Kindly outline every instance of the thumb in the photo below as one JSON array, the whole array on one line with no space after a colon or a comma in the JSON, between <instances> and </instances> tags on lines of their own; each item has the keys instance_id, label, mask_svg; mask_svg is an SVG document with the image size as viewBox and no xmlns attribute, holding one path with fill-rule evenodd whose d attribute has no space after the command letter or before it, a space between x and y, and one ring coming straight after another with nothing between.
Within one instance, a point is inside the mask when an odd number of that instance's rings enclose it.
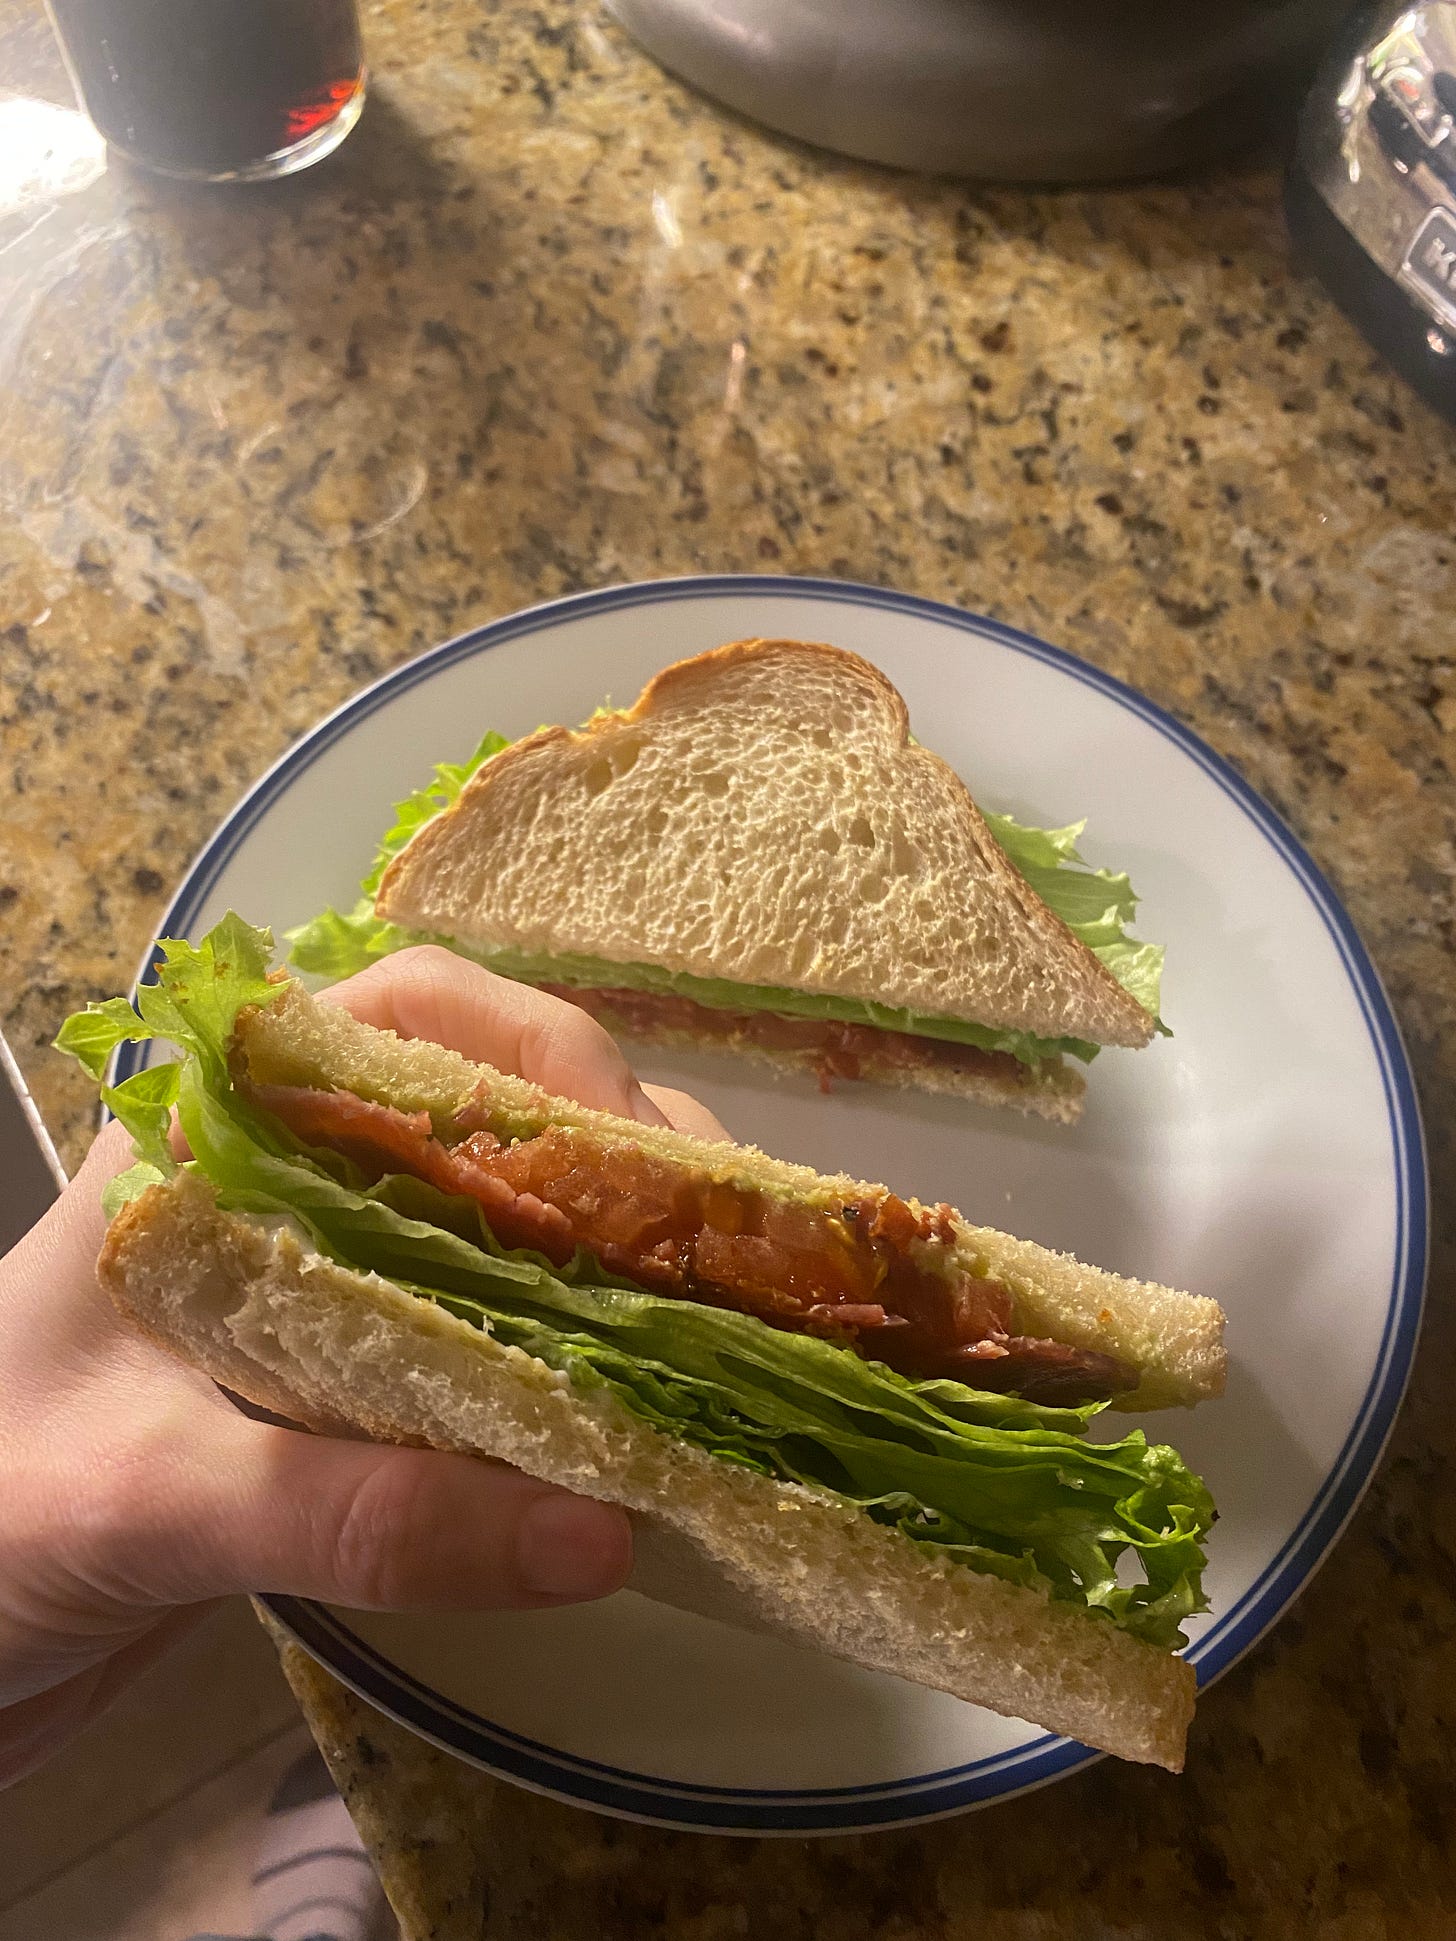
<instances>
[{"instance_id":1,"label":"thumb","mask_svg":"<svg viewBox=\"0 0 1456 1941\"><path fill-rule=\"evenodd\" d=\"M172 1464L130 1505L108 1511L108 1549L124 1565L130 1596L145 1602L182 1603L234 1592L272 1591L367 1609L435 1610L543 1607L602 1597L622 1586L632 1566L631 1528L622 1509L575 1496L500 1464L465 1455L344 1441L210 1413L208 1445Z\"/></svg>"}]
</instances>

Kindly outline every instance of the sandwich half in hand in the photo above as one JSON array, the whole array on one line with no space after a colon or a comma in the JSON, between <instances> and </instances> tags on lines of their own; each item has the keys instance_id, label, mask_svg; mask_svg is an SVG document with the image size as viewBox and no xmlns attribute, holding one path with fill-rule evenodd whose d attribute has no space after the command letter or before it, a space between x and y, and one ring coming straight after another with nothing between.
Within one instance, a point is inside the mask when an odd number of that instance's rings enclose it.
<instances>
[{"instance_id":1,"label":"sandwich half in hand","mask_svg":"<svg viewBox=\"0 0 1456 1941\"><path fill-rule=\"evenodd\" d=\"M154 1337L240 1395L308 1426L482 1454L636 1513L640 1588L667 1601L767 1627L860 1664L930 1685L1127 1757L1179 1769L1196 1684L1177 1654L1183 1619L1202 1608L1203 1541L1214 1516L1208 1492L1170 1447L1149 1446L1140 1432L1096 1445L1084 1433L1099 1408L1193 1404L1223 1386L1222 1314L1214 1302L1113 1276L868 1184L582 1108L443 1048L374 1029L269 973L270 938L230 916L198 946L168 942L156 984L73 1017L57 1040L98 1074L119 1041L163 1036L184 1054L103 1091L136 1138L139 1162L112 1187L100 1278L118 1305ZM194 1159L179 1168L166 1136L174 1103Z\"/></svg>"},{"instance_id":2,"label":"sandwich half in hand","mask_svg":"<svg viewBox=\"0 0 1456 1941\"><path fill-rule=\"evenodd\" d=\"M1123 928L1136 903L1126 877L1080 866L1077 826L1048 832L982 813L955 772L911 738L904 700L878 669L839 648L780 640L750 640L679 662L656 676L629 710L600 712L580 730L549 727L512 744L488 735L469 765L439 768L435 785L404 803L353 913L329 912L293 935L293 964L310 974L341 978L387 950L426 940L441 942L505 974L567 995L619 1034L661 1044L717 1047L819 1073L950 1092L1071 1122L1080 1113L1085 1083L1067 1061L1090 1061L1102 1046L1143 1047L1156 1032L1162 948L1130 939Z\"/></svg>"}]
</instances>

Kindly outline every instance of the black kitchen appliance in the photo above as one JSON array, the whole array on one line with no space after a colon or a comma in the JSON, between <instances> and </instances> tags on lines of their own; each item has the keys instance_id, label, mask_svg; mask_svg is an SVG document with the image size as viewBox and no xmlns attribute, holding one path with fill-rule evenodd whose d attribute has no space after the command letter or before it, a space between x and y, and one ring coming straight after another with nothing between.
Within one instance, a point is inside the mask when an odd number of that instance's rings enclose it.
<instances>
[{"instance_id":1,"label":"black kitchen appliance","mask_svg":"<svg viewBox=\"0 0 1456 1941\"><path fill-rule=\"evenodd\" d=\"M1456 0L1426 0L1396 9L1387 4L1368 12L1324 68L1305 105L1285 195L1289 222L1298 249L1367 338L1438 411L1456 420Z\"/></svg>"}]
</instances>

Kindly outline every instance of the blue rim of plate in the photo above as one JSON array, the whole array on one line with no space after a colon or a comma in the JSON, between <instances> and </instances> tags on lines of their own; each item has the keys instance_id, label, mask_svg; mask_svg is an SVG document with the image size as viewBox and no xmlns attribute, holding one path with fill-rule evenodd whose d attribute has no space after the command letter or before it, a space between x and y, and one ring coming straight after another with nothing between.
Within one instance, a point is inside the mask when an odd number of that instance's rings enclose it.
<instances>
[{"instance_id":1,"label":"blue rim of plate","mask_svg":"<svg viewBox=\"0 0 1456 1941\"><path fill-rule=\"evenodd\" d=\"M1174 717L1112 675L1017 629L926 598L839 580L765 575L716 575L635 583L563 597L473 629L399 667L339 707L284 754L234 809L198 857L165 912L159 935L186 935L236 849L261 816L330 745L371 714L446 667L565 620L632 607L733 596L818 600L907 614L954 627L1050 666L1128 709L1178 748L1230 798L1283 860L1322 920L1355 994L1380 1071L1388 1120L1396 1197L1396 1228L1387 1311L1371 1379L1347 1438L1301 1521L1252 1587L1187 1649L1202 1689L1227 1670L1264 1635L1316 1571L1354 1513L1394 1425L1409 1376L1420 1326L1427 1264L1428 1189L1423 1131L1412 1074L1394 1016L1375 967L1334 890L1294 834L1230 764ZM362 1697L436 1743L505 1778L576 1804L650 1823L705 1831L782 1834L866 1830L927 1820L1029 1791L1091 1764L1102 1756L1065 1739L1042 1734L1003 1754L890 1783L810 1792L698 1787L569 1755L516 1734L434 1694L354 1635L333 1612L303 1600L272 1596L260 1599L285 1629ZM118 1081L143 1063L140 1047L124 1045L114 1068ZM154 981L157 952L152 946L137 983Z\"/></svg>"}]
</instances>

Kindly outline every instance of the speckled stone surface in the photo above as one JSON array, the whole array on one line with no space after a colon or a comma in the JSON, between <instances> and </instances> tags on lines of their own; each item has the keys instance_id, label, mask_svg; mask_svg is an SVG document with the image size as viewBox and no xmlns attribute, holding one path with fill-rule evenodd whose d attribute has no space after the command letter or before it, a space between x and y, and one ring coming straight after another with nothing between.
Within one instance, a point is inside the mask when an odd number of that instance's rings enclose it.
<instances>
[{"instance_id":1,"label":"speckled stone surface","mask_svg":"<svg viewBox=\"0 0 1456 1941\"><path fill-rule=\"evenodd\" d=\"M297 1667L306 1703L418 1941L507 1936L993 1937L993 1941L1159 1941L1456 1936L1456 1506L1450 1213L1456 1064L1452 626L1456 603L1456 434L1417 404L1288 262L1273 175L1250 165L1186 183L1090 194L991 192L896 177L780 144L689 95L634 52L592 0L386 0L365 9L375 93L357 134L316 174L253 193L179 189L100 164L77 121L50 122L51 160L13 170L35 116L0 97L0 1016L71 1159L85 1143L87 1092L45 1045L68 1008L125 985L185 864L233 799L299 732L365 681L456 630L539 598L615 580L705 569L834 573L949 599L1028 627L1133 681L1208 737L1287 816L1348 900L1398 1006L1426 1101L1438 1223L1430 1316L1412 1396L1378 1483L1326 1570L1277 1632L1202 1702L1185 1778L1103 1767L1023 1802L915 1833L825 1844L693 1841L591 1820L451 1767ZM43 21L27 0L0 0L0 91L68 100Z\"/></svg>"}]
</instances>

